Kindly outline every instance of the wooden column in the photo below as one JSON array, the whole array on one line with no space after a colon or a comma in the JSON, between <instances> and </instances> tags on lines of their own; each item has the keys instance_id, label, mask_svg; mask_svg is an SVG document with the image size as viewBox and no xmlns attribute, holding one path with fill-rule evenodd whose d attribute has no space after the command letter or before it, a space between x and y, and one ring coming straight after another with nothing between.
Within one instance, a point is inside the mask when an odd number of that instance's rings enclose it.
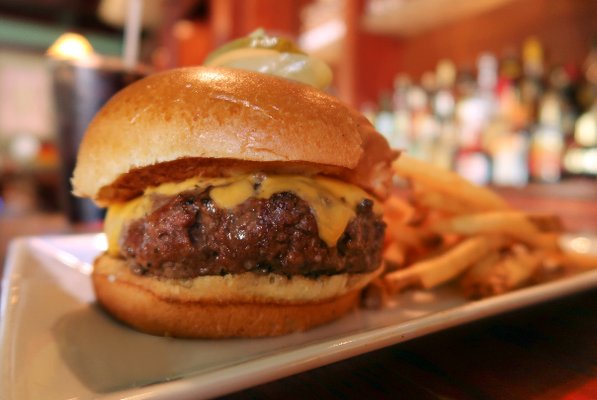
<instances>
[{"instance_id":1,"label":"wooden column","mask_svg":"<svg viewBox=\"0 0 597 400\"><path fill-rule=\"evenodd\" d=\"M337 78L338 94L341 99L351 105L356 106L357 90L358 62L358 54L360 30L359 22L363 6L363 0L346 0L343 17L345 22L346 30L341 57L336 68Z\"/></svg>"},{"instance_id":2,"label":"wooden column","mask_svg":"<svg viewBox=\"0 0 597 400\"><path fill-rule=\"evenodd\" d=\"M234 30L235 23L234 16L234 6L236 2L235 0L211 0L210 5L210 23L212 34L214 48L220 46L233 38L235 33Z\"/></svg>"},{"instance_id":3,"label":"wooden column","mask_svg":"<svg viewBox=\"0 0 597 400\"><path fill-rule=\"evenodd\" d=\"M214 47L236 38L246 35L259 28L263 28L275 34L282 34L287 36L294 37L298 34L300 23L300 8L304 4L304 0L211 0L210 6L211 18L211 24L214 40Z\"/></svg>"},{"instance_id":4,"label":"wooden column","mask_svg":"<svg viewBox=\"0 0 597 400\"><path fill-rule=\"evenodd\" d=\"M247 0L242 1L243 9L242 21L243 35L247 34L260 27L277 34L280 34L293 37L298 34L300 22L300 2L297 0L286 0L282 1L276 0Z\"/></svg>"}]
</instances>

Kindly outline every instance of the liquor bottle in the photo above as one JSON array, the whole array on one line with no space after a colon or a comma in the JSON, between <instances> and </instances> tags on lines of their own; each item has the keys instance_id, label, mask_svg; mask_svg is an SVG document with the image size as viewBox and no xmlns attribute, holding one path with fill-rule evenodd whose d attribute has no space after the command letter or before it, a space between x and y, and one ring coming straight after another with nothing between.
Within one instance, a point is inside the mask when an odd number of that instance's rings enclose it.
<instances>
[{"instance_id":1,"label":"liquor bottle","mask_svg":"<svg viewBox=\"0 0 597 400\"><path fill-rule=\"evenodd\" d=\"M528 112L522 103L520 89L516 86L517 81L509 76L499 76L496 88L496 99L497 103L493 120L488 125L484 133L484 146L491 155L493 164L492 173L492 181L495 186L522 186L528 183L529 177L528 159L529 145L529 135L526 129L529 123Z\"/></svg>"},{"instance_id":2,"label":"liquor bottle","mask_svg":"<svg viewBox=\"0 0 597 400\"><path fill-rule=\"evenodd\" d=\"M394 141L393 145L397 148L407 150L410 148L411 144L412 116L408 106L408 95L411 85L411 81L409 77L405 75L396 75L394 82L393 107L394 115Z\"/></svg>"},{"instance_id":3,"label":"liquor bottle","mask_svg":"<svg viewBox=\"0 0 597 400\"><path fill-rule=\"evenodd\" d=\"M522 52L523 68L523 72L520 85L520 94L521 102L527 114L529 120L534 120L537 118L538 106L539 101L543 93L543 80L544 72L543 49L539 40L531 36L524 42Z\"/></svg>"},{"instance_id":4,"label":"liquor bottle","mask_svg":"<svg viewBox=\"0 0 597 400\"><path fill-rule=\"evenodd\" d=\"M380 94L377 114L375 116L375 125L376 130L386 138L391 146L394 146L394 116L392 110L392 101L391 96L389 92L385 91Z\"/></svg>"},{"instance_id":5,"label":"liquor bottle","mask_svg":"<svg viewBox=\"0 0 597 400\"><path fill-rule=\"evenodd\" d=\"M593 107L595 99L597 98L597 36L593 41L592 46L582 66L583 71L580 88L577 92L577 102L582 110L587 110Z\"/></svg>"},{"instance_id":6,"label":"liquor bottle","mask_svg":"<svg viewBox=\"0 0 597 400\"><path fill-rule=\"evenodd\" d=\"M374 102L367 101L362 104L360 110L363 115L368 119L371 124L375 126L375 121L377 112L377 108Z\"/></svg>"},{"instance_id":7,"label":"liquor bottle","mask_svg":"<svg viewBox=\"0 0 597 400\"><path fill-rule=\"evenodd\" d=\"M502 60L500 64L499 71L499 76L500 76L508 80L517 85L520 80L522 75L522 68L519 57L515 51L509 50L505 55Z\"/></svg>"},{"instance_id":8,"label":"liquor bottle","mask_svg":"<svg viewBox=\"0 0 597 400\"><path fill-rule=\"evenodd\" d=\"M482 132L485 127L485 104L477 97L474 96L460 100L457 106L457 116L460 133L458 143L458 149L455 156L454 164L454 168L460 175L473 182L480 185L484 185L490 183L492 173L491 158L482 146Z\"/></svg>"},{"instance_id":9,"label":"liquor bottle","mask_svg":"<svg viewBox=\"0 0 597 400\"><path fill-rule=\"evenodd\" d=\"M494 185L501 186L523 186L527 184L529 179L528 162L529 140L527 132L521 129L516 130L509 120L495 120L488 129L495 131L491 136L491 143L487 145L488 151L491 155L493 163L492 176L492 181Z\"/></svg>"},{"instance_id":10,"label":"liquor bottle","mask_svg":"<svg viewBox=\"0 0 597 400\"><path fill-rule=\"evenodd\" d=\"M486 185L491 182L492 172L492 160L489 154L484 149L477 145L478 146L473 146L461 147L456 153L454 161L454 170L460 175L470 181L478 185Z\"/></svg>"},{"instance_id":11,"label":"liquor bottle","mask_svg":"<svg viewBox=\"0 0 597 400\"><path fill-rule=\"evenodd\" d=\"M494 94L498 78L498 63L496 57L490 53L484 53L478 58L477 67L478 72L477 79L477 83L479 91L484 94Z\"/></svg>"},{"instance_id":12,"label":"liquor bottle","mask_svg":"<svg viewBox=\"0 0 597 400\"><path fill-rule=\"evenodd\" d=\"M433 152L432 159L434 164L447 169L453 169L455 158L458 148L458 129L454 121L456 106L455 90L456 70L455 65L449 60L441 60L436 67L436 80L437 90L432 100L432 110L438 125L438 133Z\"/></svg>"},{"instance_id":13,"label":"liquor bottle","mask_svg":"<svg viewBox=\"0 0 597 400\"><path fill-rule=\"evenodd\" d=\"M437 140L432 159L433 159L434 164L445 169L454 169L455 159L459 148L459 144L458 140L459 136L459 129L454 120L447 120L445 121L440 121L438 129L439 135Z\"/></svg>"},{"instance_id":14,"label":"liquor bottle","mask_svg":"<svg viewBox=\"0 0 597 400\"><path fill-rule=\"evenodd\" d=\"M436 76L437 90L432 100L432 107L435 117L439 120L443 122L453 119L455 108L454 86L456 74L456 69L453 63L448 60L443 60L438 63L436 70Z\"/></svg>"},{"instance_id":15,"label":"liquor bottle","mask_svg":"<svg viewBox=\"0 0 597 400\"><path fill-rule=\"evenodd\" d=\"M495 92L497 81L497 62L494 56L488 52L480 56L478 60L478 71L476 83L473 87L473 91L466 97L460 99L457 108L457 116L460 128L460 145L455 158L455 170L462 176L479 185L485 185L491 183L492 171L492 159L484 145L485 141L484 134L494 115L496 104Z\"/></svg>"},{"instance_id":16,"label":"liquor bottle","mask_svg":"<svg viewBox=\"0 0 597 400\"><path fill-rule=\"evenodd\" d=\"M478 116L479 120L482 125L479 130L483 134L486 130L487 125L496 117L497 105L497 99L496 95L498 80L498 63L496 57L490 53L484 53L478 58L477 67L478 74L477 77L477 91L475 97L481 108L482 114Z\"/></svg>"},{"instance_id":17,"label":"liquor bottle","mask_svg":"<svg viewBox=\"0 0 597 400\"><path fill-rule=\"evenodd\" d=\"M409 151L412 155L423 160L430 161L430 156L432 147L431 142L433 130L428 128L433 124L430 121L433 117L430 111L428 94L422 86L414 84L409 88L407 99L407 105L411 118L411 131Z\"/></svg>"},{"instance_id":18,"label":"liquor bottle","mask_svg":"<svg viewBox=\"0 0 597 400\"><path fill-rule=\"evenodd\" d=\"M581 115L576 121L574 133L574 141L572 145L567 148L564 158L564 165L567 171L577 175L597 176L597 102L592 108Z\"/></svg>"},{"instance_id":19,"label":"liquor bottle","mask_svg":"<svg viewBox=\"0 0 597 400\"><path fill-rule=\"evenodd\" d=\"M523 72L524 76L540 80L544 73L544 57L542 43L535 37L528 37L523 44L522 54L523 64Z\"/></svg>"},{"instance_id":20,"label":"liquor bottle","mask_svg":"<svg viewBox=\"0 0 597 400\"><path fill-rule=\"evenodd\" d=\"M564 157L564 167L567 173L571 175L585 175L593 177L597 177L597 39L595 39L587 57L582 66L583 71L579 76L575 92L575 99L579 110L583 111L574 124L573 134Z\"/></svg>"},{"instance_id":21,"label":"liquor bottle","mask_svg":"<svg viewBox=\"0 0 597 400\"><path fill-rule=\"evenodd\" d=\"M532 179L538 182L552 183L560 180L562 176L562 162L564 147L564 134L561 127L562 114L561 111L560 99L555 92L551 91L546 94L542 99L539 106L538 124L532 128L531 137L531 144L529 158L529 166Z\"/></svg>"}]
</instances>

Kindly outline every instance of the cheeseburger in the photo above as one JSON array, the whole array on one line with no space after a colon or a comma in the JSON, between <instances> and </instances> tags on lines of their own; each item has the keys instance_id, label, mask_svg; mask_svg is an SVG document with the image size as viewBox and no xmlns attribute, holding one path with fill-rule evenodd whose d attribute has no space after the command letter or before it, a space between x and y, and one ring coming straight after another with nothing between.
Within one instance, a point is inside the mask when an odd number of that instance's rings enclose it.
<instances>
[{"instance_id":1,"label":"cheeseburger","mask_svg":"<svg viewBox=\"0 0 597 400\"><path fill-rule=\"evenodd\" d=\"M358 303L360 290L380 273L385 228L378 200L384 197L391 179L390 164L396 155L366 119L336 99L311 86L262 73L219 67L194 67L158 73L130 85L113 97L94 118L81 144L72 181L76 195L91 198L98 204L108 208L104 226L109 248L95 260L92 280L98 302L115 318L145 333L180 337L250 337L279 335L310 328L342 316Z\"/></svg>"}]
</instances>

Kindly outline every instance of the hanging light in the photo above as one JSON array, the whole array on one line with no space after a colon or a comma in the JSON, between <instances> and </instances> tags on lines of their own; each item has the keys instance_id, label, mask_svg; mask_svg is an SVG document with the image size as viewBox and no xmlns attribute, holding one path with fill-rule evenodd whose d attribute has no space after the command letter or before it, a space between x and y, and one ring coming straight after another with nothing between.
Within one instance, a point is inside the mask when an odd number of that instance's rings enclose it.
<instances>
[{"instance_id":1,"label":"hanging light","mask_svg":"<svg viewBox=\"0 0 597 400\"><path fill-rule=\"evenodd\" d=\"M93 54L93 48L87 39L83 36L76 33L68 32L61 35L52 45L47 51L47 55L52 57L61 59L78 60L86 58Z\"/></svg>"}]
</instances>

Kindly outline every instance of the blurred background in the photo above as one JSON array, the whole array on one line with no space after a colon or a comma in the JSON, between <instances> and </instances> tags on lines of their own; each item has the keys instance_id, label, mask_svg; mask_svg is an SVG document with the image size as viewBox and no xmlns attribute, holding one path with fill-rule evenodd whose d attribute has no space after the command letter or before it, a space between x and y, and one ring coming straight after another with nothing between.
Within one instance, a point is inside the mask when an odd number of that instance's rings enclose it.
<instances>
[{"instance_id":1,"label":"blurred background","mask_svg":"<svg viewBox=\"0 0 597 400\"><path fill-rule=\"evenodd\" d=\"M72 224L85 222L85 229L94 229L102 213L87 204L74 204L67 185L80 135L95 112L115 90L152 71L201 64L210 51L228 41L260 28L293 39L307 52L327 61L335 72L331 92L365 113L392 145L431 162L450 168L478 184L491 185L513 200L532 197L526 207L551 209L560 207L549 199L564 197L577 201L597 201L597 1L593 0L128 0L1 0L0 5L0 222L0 249L10 237L21 234L72 231ZM126 12L136 7L143 12L134 22ZM580 228L587 215L576 215Z\"/></svg>"}]
</instances>

